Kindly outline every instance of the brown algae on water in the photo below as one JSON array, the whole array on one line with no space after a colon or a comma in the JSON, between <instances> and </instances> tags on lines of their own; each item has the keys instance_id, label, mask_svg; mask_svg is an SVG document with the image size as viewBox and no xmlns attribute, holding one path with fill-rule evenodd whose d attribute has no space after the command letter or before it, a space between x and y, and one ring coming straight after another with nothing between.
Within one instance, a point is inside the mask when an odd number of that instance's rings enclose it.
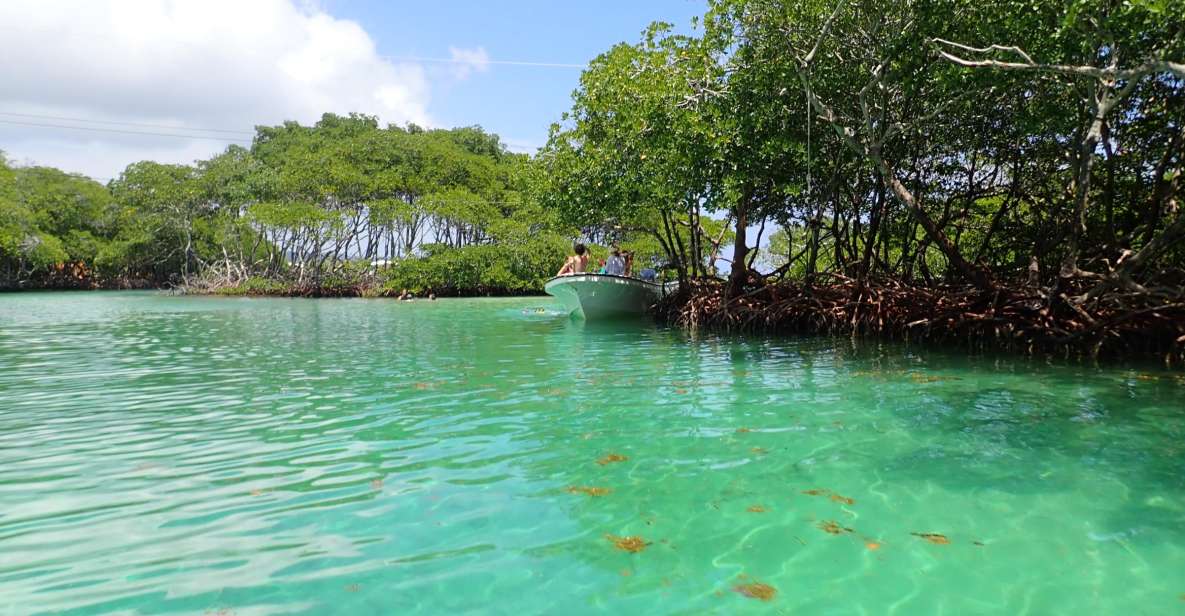
<instances>
[{"instance_id":1,"label":"brown algae on water","mask_svg":"<svg viewBox=\"0 0 1185 616\"><path fill-rule=\"evenodd\" d=\"M764 513L768 511L767 508L759 504L755 504L748 507L746 511L753 513Z\"/></svg>"},{"instance_id":2,"label":"brown algae on water","mask_svg":"<svg viewBox=\"0 0 1185 616\"><path fill-rule=\"evenodd\" d=\"M597 460L597 464L604 466L613 463L624 462L629 458L626 456L615 453L610 453Z\"/></svg>"},{"instance_id":3,"label":"brown algae on water","mask_svg":"<svg viewBox=\"0 0 1185 616\"><path fill-rule=\"evenodd\" d=\"M923 539L935 545L950 545L950 540L945 535L938 533L923 533L913 532L912 535Z\"/></svg>"},{"instance_id":4,"label":"brown algae on water","mask_svg":"<svg viewBox=\"0 0 1185 616\"><path fill-rule=\"evenodd\" d=\"M818 527L825 532L835 535L839 535L853 532L853 528L844 527L835 521L831 520L826 520L819 523Z\"/></svg>"},{"instance_id":5,"label":"brown algae on water","mask_svg":"<svg viewBox=\"0 0 1185 616\"><path fill-rule=\"evenodd\" d=\"M740 584L734 587L733 590L745 597L765 601L772 601L776 595L777 592L775 588L767 584L759 582L752 582L750 583Z\"/></svg>"},{"instance_id":6,"label":"brown algae on water","mask_svg":"<svg viewBox=\"0 0 1185 616\"><path fill-rule=\"evenodd\" d=\"M638 553L642 551L651 544L639 536L617 536L610 534L606 534L605 538L614 544L616 549L631 553Z\"/></svg>"},{"instance_id":7,"label":"brown algae on water","mask_svg":"<svg viewBox=\"0 0 1185 616\"><path fill-rule=\"evenodd\" d=\"M819 489L814 489L804 490L802 493L809 496L828 496L831 501L841 503L845 505L854 505L856 501L853 499L827 489Z\"/></svg>"},{"instance_id":8,"label":"brown algae on water","mask_svg":"<svg viewBox=\"0 0 1185 616\"><path fill-rule=\"evenodd\" d=\"M566 491L573 494L584 494L591 497L599 497L607 495L612 491L611 488L594 486L574 486L566 487Z\"/></svg>"}]
</instances>

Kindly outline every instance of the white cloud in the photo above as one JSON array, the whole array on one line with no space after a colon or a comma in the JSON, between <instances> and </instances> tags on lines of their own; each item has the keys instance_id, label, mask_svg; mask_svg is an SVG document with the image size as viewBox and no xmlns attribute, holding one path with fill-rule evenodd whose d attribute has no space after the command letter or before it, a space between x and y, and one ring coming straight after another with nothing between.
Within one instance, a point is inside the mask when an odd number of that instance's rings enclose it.
<instances>
[{"instance_id":1,"label":"white cloud","mask_svg":"<svg viewBox=\"0 0 1185 616\"><path fill-rule=\"evenodd\" d=\"M357 23L333 17L305 3L286 0L222 0L151 2L92 0L85 2L54 2L42 0L4 0L0 10L0 112L152 124L170 127L207 127L248 130L257 124L274 124L287 120L313 122L324 112L377 114L382 122L433 124L428 108L430 84L421 65L382 59L368 33ZM0 124L0 148L17 161L28 160L103 177L113 177L129 163L143 159L185 163L221 150L226 144L211 140L198 140ZM61 120L0 115L0 120L39 124L81 124ZM179 132L169 129L88 123L80 125L141 132ZM479 71L484 64L485 52L481 49L466 66ZM250 139L250 135L223 134L229 138Z\"/></svg>"},{"instance_id":2,"label":"white cloud","mask_svg":"<svg viewBox=\"0 0 1185 616\"><path fill-rule=\"evenodd\" d=\"M454 64L453 75L458 79L465 79L473 72L485 72L489 67L489 57L486 51L483 47L479 47L472 49L449 47L450 57Z\"/></svg>"}]
</instances>

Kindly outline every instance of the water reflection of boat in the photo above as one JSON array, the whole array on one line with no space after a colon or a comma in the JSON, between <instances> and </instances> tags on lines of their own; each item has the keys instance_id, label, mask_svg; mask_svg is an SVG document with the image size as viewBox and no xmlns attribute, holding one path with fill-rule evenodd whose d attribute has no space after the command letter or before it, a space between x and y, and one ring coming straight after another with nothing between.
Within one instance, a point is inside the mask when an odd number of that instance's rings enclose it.
<instances>
[{"instance_id":1,"label":"water reflection of boat","mask_svg":"<svg viewBox=\"0 0 1185 616\"><path fill-rule=\"evenodd\" d=\"M609 274L585 273L555 277L545 283L544 289L550 295L557 298L570 313L574 313L587 319L596 319L644 315L663 294L664 285L636 278Z\"/></svg>"}]
</instances>

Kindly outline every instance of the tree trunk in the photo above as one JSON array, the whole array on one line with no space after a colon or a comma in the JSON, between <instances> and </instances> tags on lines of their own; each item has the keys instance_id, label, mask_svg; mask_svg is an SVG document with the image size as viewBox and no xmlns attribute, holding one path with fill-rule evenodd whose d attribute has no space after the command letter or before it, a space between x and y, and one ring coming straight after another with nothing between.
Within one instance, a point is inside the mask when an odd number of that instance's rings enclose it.
<instances>
[{"instance_id":1,"label":"tree trunk","mask_svg":"<svg viewBox=\"0 0 1185 616\"><path fill-rule=\"evenodd\" d=\"M752 194L747 190L736 207L736 228L731 269L728 288L728 297L735 297L743 293L744 286L748 276L748 271L746 265L746 257L749 250L746 243L746 229L748 222L748 210Z\"/></svg>"},{"instance_id":2,"label":"tree trunk","mask_svg":"<svg viewBox=\"0 0 1185 616\"><path fill-rule=\"evenodd\" d=\"M878 151L874 149L868 153L876 164L881 174L887 181L894 193L907 207L926 232L927 237L938 247L958 272L982 290L989 291L993 290L993 285L988 274L967 262L944 233L918 204L914 196L895 176Z\"/></svg>"}]
</instances>

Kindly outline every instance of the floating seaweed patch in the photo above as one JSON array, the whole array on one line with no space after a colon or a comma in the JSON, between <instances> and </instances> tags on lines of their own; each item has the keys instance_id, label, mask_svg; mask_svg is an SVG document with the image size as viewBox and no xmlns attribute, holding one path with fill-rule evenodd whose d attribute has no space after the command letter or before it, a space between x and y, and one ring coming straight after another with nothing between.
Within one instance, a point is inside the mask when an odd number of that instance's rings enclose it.
<instances>
[{"instance_id":1,"label":"floating seaweed patch","mask_svg":"<svg viewBox=\"0 0 1185 616\"><path fill-rule=\"evenodd\" d=\"M575 494L584 494L593 497L599 497L607 495L612 491L611 488L606 487L586 486L569 486L566 490L567 492Z\"/></svg>"},{"instance_id":2,"label":"floating seaweed patch","mask_svg":"<svg viewBox=\"0 0 1185 616\"><path fill-rule=\"evenodd\" d=\"M945 535L937 533L923 533L913 532L912 535L923 539L935 545L949 545L950 541Z\"/></svg>"},{"instance_id":3,"label":"floating seaweed patch","mask_svg":"<svg viewBox=\"0 0 1185 616\"><path fill-rule=\"evenodd\" d=\"M980 541L976 540L971 542L975 545L980 547L984 547L985 545L986 544Z\"/></svg>"},{"instance_id":4,"label":"floating seaweed patch","mask_svg":"<svg viewBox=\"0 0 1185 616\"><path fill-rule=\"evenodd\" d=\"M689 390L681 388L677 388L674 390L676 394L686 394Z\"/></svg>"},{"instance_id":5,"label":"floating seaweed patch","mask_svg":"<svg viewBox=\"0 0 1185 616\"><path fill-rule=\"evenodd\" d=\"M802 493L809 496L828 496L831 501L841 503L847 505L855 505L855 500L849 497L844 496L840 494L827 489L811 489L809 490L804 490Z\"/></svg>"},{"instance_id":6,"label":"floating seaweed patch","mask_svg":"<svg viewBox=\"0 0 1185 616\"><path fill-rule=\"evenodd\" d=\"M868 550L873 551L879 550L882 546L882 544L878 542L870 540L865 540L865 546Z\"/></svg>"},{"instance_id":7,"label":"floating seaweed patch","mask_svg":"<svg viewBox=\"0 0 1185 616\"><path fill-rule=\"evenodd\" d=\"M356 584L349 584L345 586L345 590L352 593L357 592L361 589L361 585L354 583Z\"/></svg>"},{"instance_id":8,"label":"floating seaweed patch","mask_svg":"<svg viewBox=\"0 0 1185 616\"><path fill-rule=\"evenodd\" d=\"M759 582L750 582L735 586L733 590L745 597L765 601L769 601L773 600L777 592L775 588L767 584Z\"/></svg>"},{"instance_id":9,"label":"floating seaweed patch","mask_svg":"<svg viewBox=\"0 0 1185 616\"><path fill-rule=\"evenodd\" d=\"M746 427L741 427L736 430L737 433L747 433L751 432L751 429Z\"/></svg>"},{"instance_id":10,"label":"floating seaweed patch","mask_svg":"<svg viewBox=\"0 0 1185 616\"><path fill-rule=\"evenodd\" d=\"M619 572L622 577L629 577L633 574L632 573L629 569L623 569Z\"/></svg>"},{"instance_id":11,"label":"floating seaweed patch","mask_svg":"<svg viewBox=\"0 0 1185 616\"><path fill-rule=\"evenodd\" d=\"M639 536L617 536L610 534L606 534L605 538L614 544L614 547L620 550L631 553L638 553L642 551L651 544Z\"/></svg>"},{"instance_id":12,"label":"floating seaweed patch","mask_svg":"<svg viewBox=\"0 0 1185 616\"><path fill-rule=\"evenodd\" d=\"M768 511L763 505L755 504L748 507L746 511L753 513L764 513Z\"/></svg>"},{"instance_id":13,"label":"floating seaweed patch","mask_svg":"<svg viewBox=\"0 0 1185 616\"><path fill-rule=\"evenodd\" d=\"M751 447L750 452L756 455L763 455L769 452L765 449L760 447Z\"/></svg>"},{"instance_id":14,"label":"floating seaweed patch","mask_svg":"<svg viewBox=\"0 0 1185 616\"><path fill-rule=\"evenodd\" d=\"M830 493L830 500L842 503L846 505L855 505L855 500L851 498L841 495L837 493Z\"/></svg>"},{"instance_id":15,"label":"floating seaweed patch","mask_svg":"<svg viewBox=\"0 0 1185 616\"><path fill-rule=\"evenodd\" d=\"M623 462L629 459L626 456L614 453L610 453L597 460L597 464L604 466L613 463Z\"/></svg>"},{"instance_id":16,"label":"floating seaweed patch","mask_svg":"<svg viewBox=\"0 0 1185 616\"><path fill-rule=\"evenodd\" d=\"M853 528L844 527L838 523L832 520L826 520L819 523L818 527L825 532L835 535L839 535L853 532Z\"/></svg>"},{"instance_id":17,"label":"floating seaweed patch","mask_svg":"<svg viewBox=\"0 0 1185 616\"><path fill-rule=\"evenodd\" d=\"M413 384L413 388L417 390L430 390L435 388L435 384L430 382L418 382Z\"/></svg>"},{"instance_id":18,"label":"floating seaweed patch","mask_svg":"<svg viewBox=\"0 0 1185 616\"><path fill-rule=\"evenodd\" d=\"M382 478L376 478L370 482L370 487L375 490L381 490L384 484Z\"/></svg>"}]
</instances>

